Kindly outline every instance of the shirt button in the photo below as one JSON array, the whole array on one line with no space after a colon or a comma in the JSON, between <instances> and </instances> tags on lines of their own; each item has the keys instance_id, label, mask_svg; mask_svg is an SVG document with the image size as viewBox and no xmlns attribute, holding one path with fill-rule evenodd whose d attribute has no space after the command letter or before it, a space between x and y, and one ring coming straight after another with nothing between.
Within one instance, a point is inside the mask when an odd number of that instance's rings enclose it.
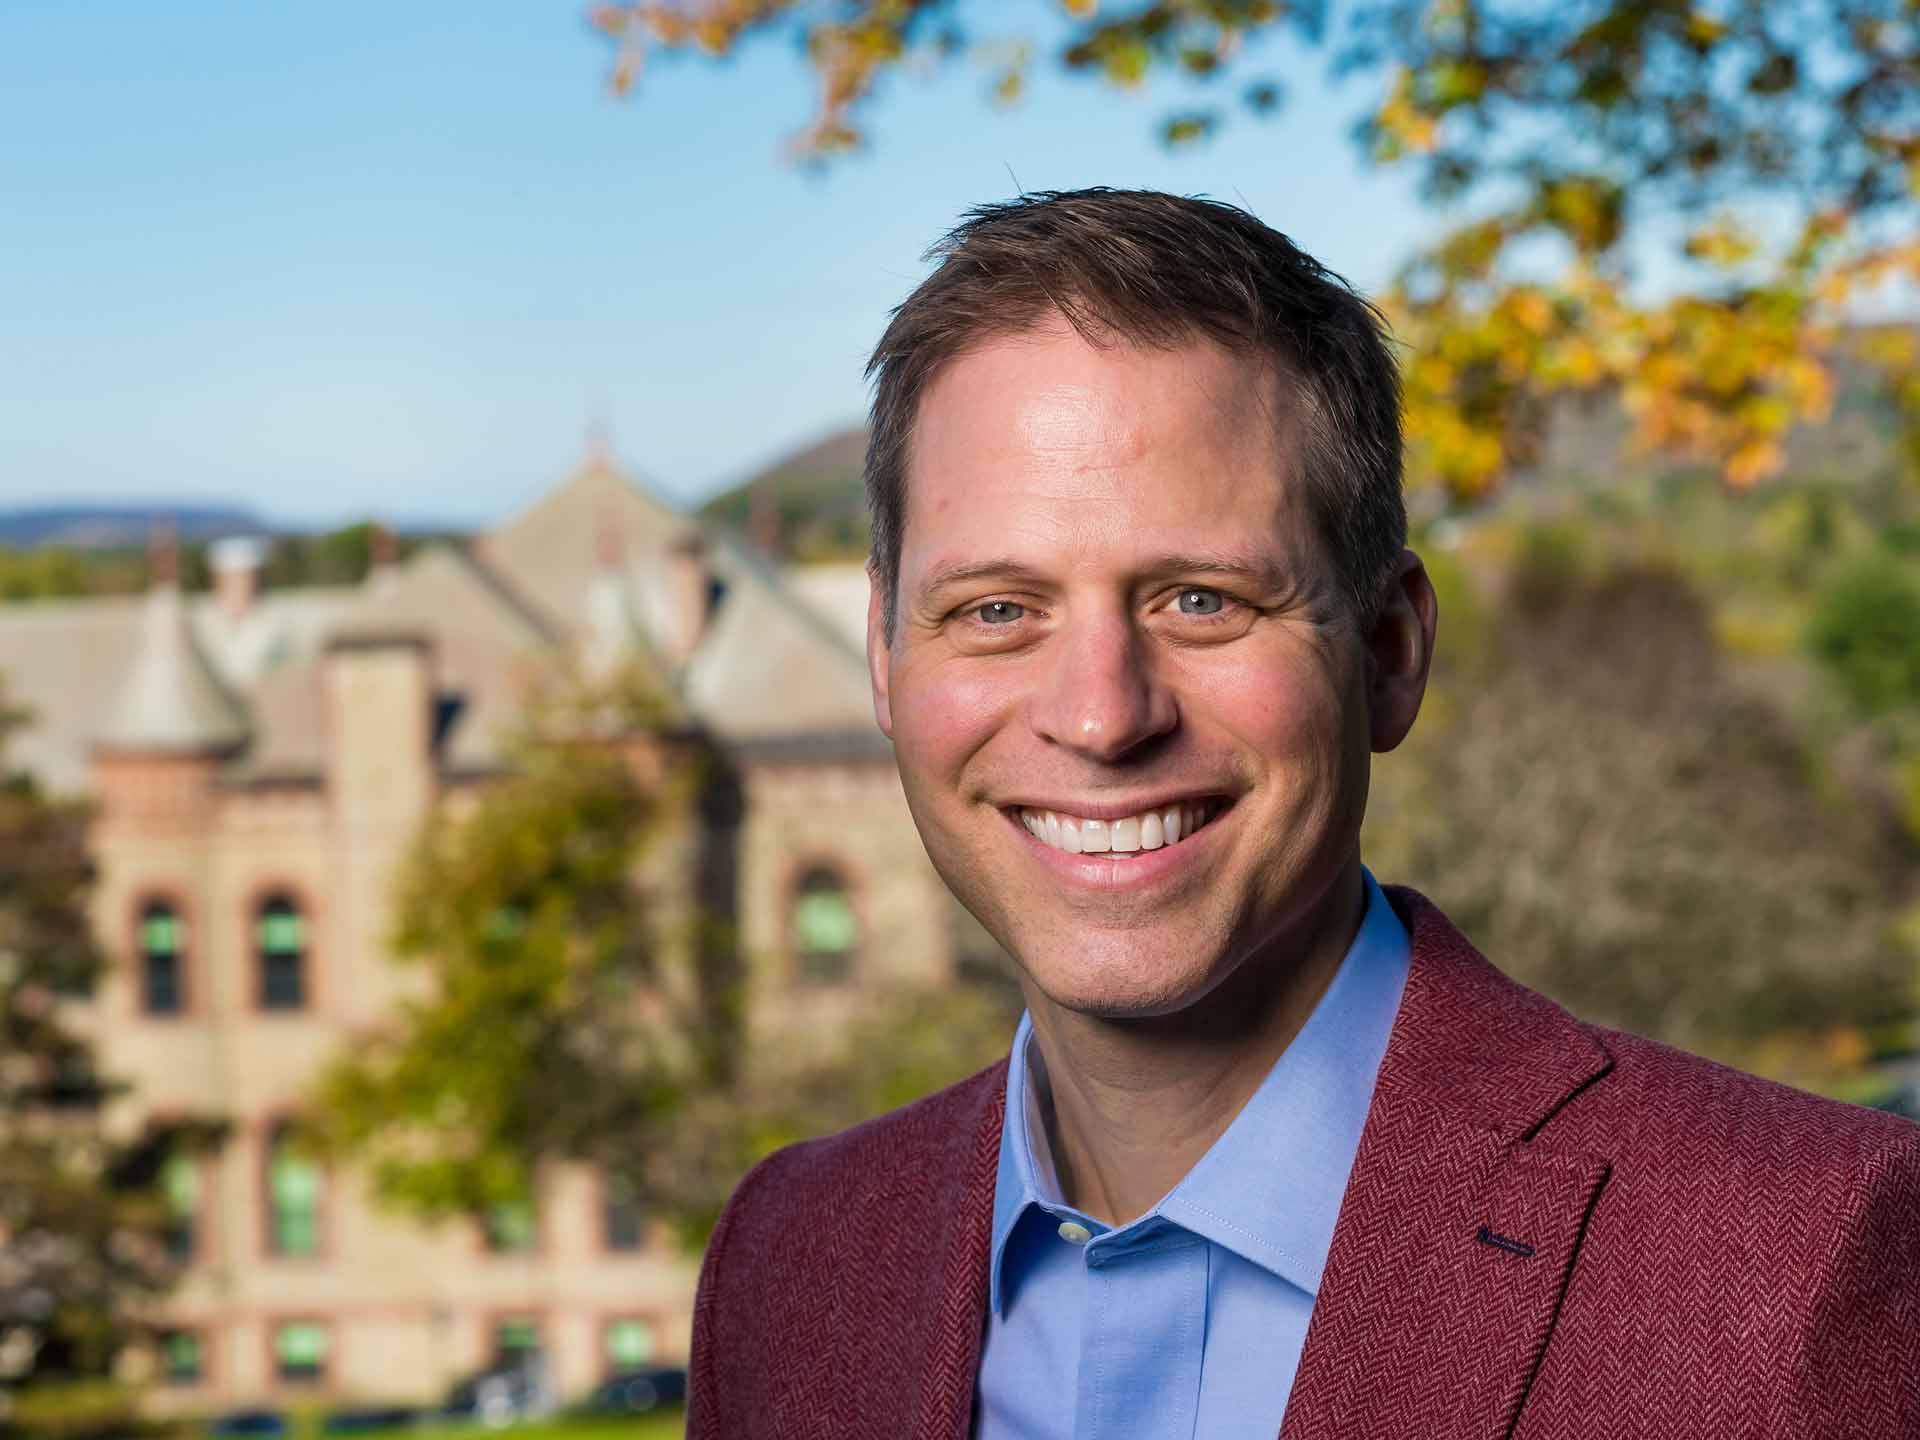
<instances>
[{"instance_id":1,"label":"shirt button","mask_svg":"<svg viewBox=\"0 0 1920 1440\"><path fill-rule=\"evenodd\" d=\"M1058 1233L1061 1238L1073 1244L1083 1245L1091 1241L1092 1235L1089 1229L1075 1221L1063 1221L1058 1228Z\"/></svg>"}]
</instances>

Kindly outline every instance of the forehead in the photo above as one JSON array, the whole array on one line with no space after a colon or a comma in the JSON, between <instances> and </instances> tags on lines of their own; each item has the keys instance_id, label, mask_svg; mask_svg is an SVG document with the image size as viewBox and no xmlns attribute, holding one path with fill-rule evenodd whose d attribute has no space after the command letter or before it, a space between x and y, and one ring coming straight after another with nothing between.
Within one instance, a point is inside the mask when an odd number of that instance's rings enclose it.
<instances>
[{"instance_id":1,"label":"forehead","mask_svg":"<svg viewBox=\"0 0 1920 1440\"><path fill-rule=\"evenodd\" d=\"M991 548L1063 565L1112 565L1149 552L1266 549L1283 557L1306 541L1305 496L1291 464L1293 427L1287 387L1272 365L1201 339L1175 349L1091 344L1062 322L981 345L946 365L922 397L912 446L901 566L903 583Z\"/></svg>"}]
</instances>

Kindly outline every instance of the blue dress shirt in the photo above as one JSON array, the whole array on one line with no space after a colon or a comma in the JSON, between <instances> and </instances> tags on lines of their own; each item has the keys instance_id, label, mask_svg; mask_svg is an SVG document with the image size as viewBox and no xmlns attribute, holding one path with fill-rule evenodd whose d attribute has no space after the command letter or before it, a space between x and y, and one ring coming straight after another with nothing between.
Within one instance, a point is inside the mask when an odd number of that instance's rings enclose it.
<instances>
[{"instance_id":1,"label":"blue dress shirt","mask_svg":"<svg viewBox=\"0 0 1920 1440\"><path fill-rule=\"evenodd\" d=\"M1182 1180L1149 1213L1113 1229L1063 1203L1030 1078L1032 1023L1023 1015L1011 1052L993 1219L988 1327L977 1382L975 1435L982 1440L1273 1440L1279 1432L1340 1206L1410 962L1409 936L1369 873L1365 914L1353 944L1315 1010L1237 1117Z\"/></svg>"}]
</instances>

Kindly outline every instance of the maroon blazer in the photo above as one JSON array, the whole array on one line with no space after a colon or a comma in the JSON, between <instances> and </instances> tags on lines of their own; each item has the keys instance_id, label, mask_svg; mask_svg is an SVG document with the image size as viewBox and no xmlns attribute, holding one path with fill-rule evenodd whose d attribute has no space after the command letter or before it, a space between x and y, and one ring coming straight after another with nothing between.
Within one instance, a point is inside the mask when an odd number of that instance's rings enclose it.
<instances>
[{"instance_id":1,"label":"maroon blazer","mask_svg":"<svg viewBox=\"0 0 1920 1440\"><path fill-rule=\"evenodd\" d=\"M1587 1025L1495 971L1423 897L1397 887L1389 892L1412 934L1412 965L1351 1174L1280 1436L1564 1440L1580 1437L1920 1437L1920 1125L1804 1095L1639 1038ZM1004 1093L1004 1064L846 1133L785 1149L748 1174L716 1229L703 1267L694 1323L689 1440L966 1440L986 1315L989 1232Z\"/></svg>"}]
</instances>

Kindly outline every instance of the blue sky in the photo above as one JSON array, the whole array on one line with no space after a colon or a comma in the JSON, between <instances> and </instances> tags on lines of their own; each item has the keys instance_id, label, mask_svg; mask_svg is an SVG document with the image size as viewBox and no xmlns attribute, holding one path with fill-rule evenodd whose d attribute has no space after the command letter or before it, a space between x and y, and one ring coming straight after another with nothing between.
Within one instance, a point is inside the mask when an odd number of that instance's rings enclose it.
<instances>
[{"instance_id":1,"label":"blue sky","mask_svg":"<svg viewBox=\"0 0 1920 1440\"><path fill-rule=\"evenodd\" d=\"M987 105L982 69L895 82L874 115L870 150L817 176L785 163L780 144L810 113L810 76L793 48L777 41L725 66L675 63L647 73L630 101L605 95L606 49L584 26L582 0L469 0L457 5L236 0L0 0L0 447L0 504L171 497L240 501L291 524L359 519L490 521L552 484L578 457L589 416L604 416L621 457L674 500L694 500L863 412L862 362L888 311L925 271L918 256L968 205L1027 189L1115 183L1202 192L1245 204L1364 287L1379 286L1435 218L1416 207L1404 176L1365 172L1345 136L1361 93L1329 93L1311 56L1257 54L1287 80L1292 99L1280 121L1236 124L1211 145L1169 154L1152 138L1152 121L1182 99L1165 85L1129 97L1037 67L1034 92L1011 111ZM993 0L981 9L1013 29L1045 8Z\"/></svg>"}]
</instances>

